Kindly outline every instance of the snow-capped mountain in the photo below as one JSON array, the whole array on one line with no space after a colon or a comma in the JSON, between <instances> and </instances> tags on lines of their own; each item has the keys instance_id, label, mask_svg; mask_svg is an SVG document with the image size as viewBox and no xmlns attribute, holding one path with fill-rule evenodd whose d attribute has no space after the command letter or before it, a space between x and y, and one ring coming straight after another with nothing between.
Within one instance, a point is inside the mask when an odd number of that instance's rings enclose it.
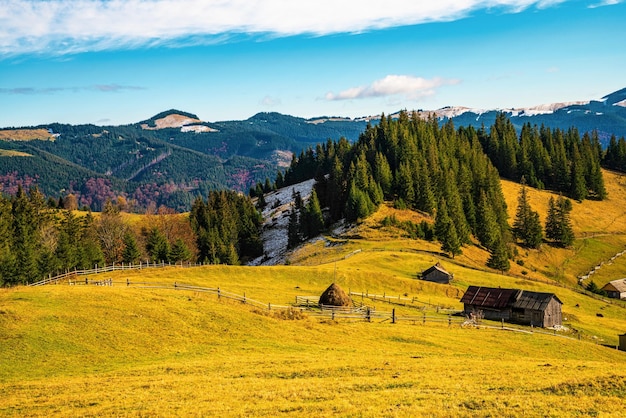
<instances>
[{"instance_id":1,"label":"snow-capped mountain","mask_svg":"<svg viewBox=\"0 0 626 418\"><path fill-rule=\"evenodd\" d=\"M488 128L494 121L497 113L504 112L519 130L526 123L539 126L543 125L553 128L567 129L575 125L581 132L597 130L602 143L606 145L613 134L617 137L626 137L626 87L596 100L592 100L543 104L530 107L526 107L503 109L479 109L460 106L449 106L435 110L419 110L418 113L425 118L433 114L442 121L453 120L456 126L465 126L472 125L476 127L484 126ZM376 120L381 116L371 116L358 119L367 120ZM388 116L398 117L399 112Z\"/></svg>"}]
</instances>

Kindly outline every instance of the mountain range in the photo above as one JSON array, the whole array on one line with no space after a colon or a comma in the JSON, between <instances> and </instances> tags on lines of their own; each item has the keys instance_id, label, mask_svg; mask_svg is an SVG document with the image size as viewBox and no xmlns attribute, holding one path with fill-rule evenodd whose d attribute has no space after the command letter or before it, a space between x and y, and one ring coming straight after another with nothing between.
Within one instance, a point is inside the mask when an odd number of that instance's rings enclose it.
<instances>
[{"instance_id":1,"label":"mountain range","mask_svg":"<svg viewBox=\"0 0 626 418\"><path fill-rule=\"evenodd\" d=\"M245 120L237 121L205 122L194 114L172 109L133 124L117 126L73 125L56 123L29 127L0 129L0 192L14 194L19 185L26 187L37 185L44 194L56 199L72 194L77 197L78 204L98 211L107 199L116 200L121 197L137 210L154 205L164 205L180 210L188 209L195 195L206 196L209 190L227 188L245 192L257 182L274 178L278 169L288 166L293 155L319 143L344 137L350 141L355 141L368 124L376 124L381 115L356 118L333 117L325 116L307 119L276 113L259 113ZM416 110L423 117L434 115L443 122L452 119L456 126L490 127L498 113L504 112L518 130L527 123L565 129L575 126L582 132L596 130L605 148L611 136L626 137L626 87L597 100L549 104L526 108L485 110L462 107L447 107L436 110ZM388 116L396 117L399 112Z\"/></svg>"}]
</instances>

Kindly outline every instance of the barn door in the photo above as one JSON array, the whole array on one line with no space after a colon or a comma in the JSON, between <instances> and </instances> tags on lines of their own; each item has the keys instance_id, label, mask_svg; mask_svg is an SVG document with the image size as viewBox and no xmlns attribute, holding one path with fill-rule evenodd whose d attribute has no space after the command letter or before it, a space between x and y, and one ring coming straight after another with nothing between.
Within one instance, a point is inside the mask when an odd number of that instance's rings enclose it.
<instances>
[{"instance_id":1,"label":"barn door","mask_svg":"<svg viewBox=\"0 0 626 418\"><path fill-rule=\"evenodd\" d=\"M543 326L540 312L532 312L532 324L536 326Z\"/></svg>"}]
</instances>

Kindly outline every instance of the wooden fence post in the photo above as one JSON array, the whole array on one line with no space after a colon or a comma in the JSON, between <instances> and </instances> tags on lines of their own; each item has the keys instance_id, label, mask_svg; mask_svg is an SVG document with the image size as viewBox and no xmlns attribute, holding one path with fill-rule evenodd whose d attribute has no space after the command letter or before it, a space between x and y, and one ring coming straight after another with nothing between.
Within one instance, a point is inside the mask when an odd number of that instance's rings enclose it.
<instances>
[{"instance_id":1,"label":"wooden fence post","mask_svg":"<svg viewBox=\"0 0 626 418\"><path fill-rule=\"evenodd\" d=\"M504 318L501 318L501 328L504 329Z\"/></svg>"},{"instance_id":2,"label":"wooden fence post","mask_svg":"<svg viewBox=\"0 0 626 418\"><path fill-rule=\"evenodd\" d=\"M427 313L423 312L423 322L422 320L423 325L425 325L426 319L426 314Z\"/></svg>"},{"instance_id":3,"label":"wooden fence post","mask_svg":"<svg viewBox=\"0 0 626 418\"><path fill-rule=\"evenodd\" d=\"M392 324L395 324L396 322L395 309L396 308L392 309Z\"/></svg>"},{"instance_id":4,"label":"wooden fence post","mask_svg":"<svg viewBox=\"0 0 626 418\"><path fill-rule=\"evenodd\" d=\"M219 286L217 290L218 299L219 299L221 298L221 294Z\"/></svg>"},{"instance_id":5,"label":"wooden fence post","mask_svg":"<svg viewBox=\"0 0 626 418\"><path fill-rule=\"evenodd\" d=\"M448 315L448 325L450 329L452 321L451 315Z\"/></svg>"},{"instance_id":6,"label":"wooden fence post","mask_svg":"<svg viewBox=\"0 0 626 418\"><path fill-rule=\"evenodd\" d=\"M243 299L243 303L246 304L246 294L244 291Z\"/></svg>"}]
</instances>

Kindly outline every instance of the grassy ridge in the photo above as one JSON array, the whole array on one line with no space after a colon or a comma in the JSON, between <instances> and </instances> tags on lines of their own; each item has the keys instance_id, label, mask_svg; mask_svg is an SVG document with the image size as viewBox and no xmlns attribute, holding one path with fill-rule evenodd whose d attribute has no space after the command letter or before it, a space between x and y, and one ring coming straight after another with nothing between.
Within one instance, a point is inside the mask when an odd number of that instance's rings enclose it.
<instances>
[{"instance_id":1,"label":"grassy ridge","mask_svg":"<svg viewBox=\"0 0 626 418\"><path fill-rule=\"evenodd\" d=\"M484 268L488 253L475 246L464 247L464 254L451 260L439 252L439 244L408 239L395 227L381 227L380 221L391 214L418 223L424 216L383 206L376 214L338 239L330 237L309 244L290 255L290 266L262 267L210 266L190 269L172 268L107 273L89 279L114 279L113 287L52 285L40 288L0 289L0 416L216 416L276 416L309 414L351 416L621 416L626 389L626 354L613 348L626 330L626 304L592 298L576 291L576 277L625 248L626 221L622 204L626 199L625 178L606 172L610 201L575 203L572 214L577 240L572 249L557 249L546 245L535 251L520 249L508 276ZM205 293L178 290L125 287L126 280L151 284L175 282L222 289L270 304L291 304L297 295L318 295L333 281L346 290L415 298L418 302L406 307L366 301L380 312L395 308L398 316L417 315L434 305L461 310L459 298L468 285L512 287L556 293L563 302L564 324L571 330L556 336L459 327L438 323L332 321L305 316L297 320ZM415 275L438 261L456 277L450 286L417 281ZM604 264L593 277L600 284L626 272L626 256ZM531 206L543 214L550 193L530 190ZM502 182L508 205L514 217L518 185Z\"/></svg>"},{"instance_id":2,"label":"grassy ridge","mask_svg":"<svg viewBox=\"0 0 626 418\"><path fill-rule=\"evenodd\" d=\"M244 415L273 416L296 413L312 413L373 416L389 415L408 416L542 415L605 414L611 417L613 406L626 392L626 365L624 354L591 341L481 329L449 328L444 324L334 322L311 318L289 321L207 294L174 290L56 285L39 288L3 289L0 295L0 414L5 415L205 415ZM448 297L442 287L405 277L410 266L429 263L428 256L403 252L362 251L342 261L325 265L252 268L217 266L192 269L167 268L140 272L117 272L106 275L115 281L180 282L222 288L273 303L288 303L297 295L319 294L334 277L345 288L401 293L458 306L457 297ZM624 310L604 309L605 318L597 318L593 312L603 306L574 293L560 292L568 310L577 309L576 323L592 331L598 326L591 321L602 319L616 328L626 327ZM449 269L471 281L483 279L486 285L504 279L503 286L516 284L512 279L449 265ZM385 260L400 266L389 274ZM413 312L414 308L398 308L400 315ZM378 304L378 310L391 308ZM574 302L584 304L572 309Z\"/></svg>"}]
</instances>

